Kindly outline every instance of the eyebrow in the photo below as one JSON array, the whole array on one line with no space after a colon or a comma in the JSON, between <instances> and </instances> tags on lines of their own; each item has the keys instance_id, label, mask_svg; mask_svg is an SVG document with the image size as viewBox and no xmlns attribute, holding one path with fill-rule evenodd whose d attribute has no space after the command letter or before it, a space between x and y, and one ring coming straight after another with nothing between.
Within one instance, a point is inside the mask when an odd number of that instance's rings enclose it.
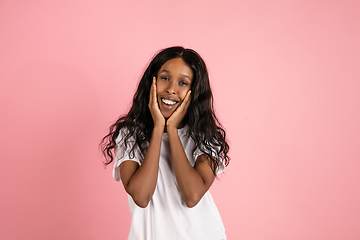
<instances>
[{"instance_id":1,"label":"eyebrow","mask_svg":"<svg viewBox=\"0 0 360 240\"><path fill-rule=\"evenodd\" d=\"M182 76L189 79L190 80L191 80L189 76L185 74L181 74L181 76ZM170 74L171 72L168 70L165 69L160 73L165 72Z\"/></svg>"}]
</instances>

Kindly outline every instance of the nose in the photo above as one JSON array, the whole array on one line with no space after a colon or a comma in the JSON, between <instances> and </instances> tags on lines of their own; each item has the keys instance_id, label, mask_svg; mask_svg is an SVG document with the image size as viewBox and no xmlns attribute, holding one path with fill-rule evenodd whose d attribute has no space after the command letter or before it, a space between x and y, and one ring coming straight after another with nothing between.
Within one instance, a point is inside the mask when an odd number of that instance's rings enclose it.
<instances>
[{"instance_id":1,"label":"nose","mask_svg":"<svg viewBox=\"0 0 360 240\"><path fill-rule=\"evenodd\" d=\"M173 81L169 83L166 91L170 94L175 94L177 90L177 87L175 81Z\"/></svg>"}]
</instances>

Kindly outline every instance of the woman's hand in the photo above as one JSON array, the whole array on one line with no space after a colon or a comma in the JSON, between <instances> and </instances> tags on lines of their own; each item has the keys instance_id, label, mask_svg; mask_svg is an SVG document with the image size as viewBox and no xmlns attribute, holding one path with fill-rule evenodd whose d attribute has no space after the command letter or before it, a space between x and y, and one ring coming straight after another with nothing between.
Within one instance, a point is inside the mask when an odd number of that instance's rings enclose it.
<instances>
[{"instance_id":1,"label":"woman's hand","mask_svg":"<svg viewBox=\"0 0 360 240\"><path fill-rule=\"evenodd\" d=\"M154 124L154 128L157 127L162 127L163 130L165 126L165 119L160 110L159 107L157 99L156 86L156 78L154 75L152 85L150 91L150 97L148 106L150 110L153 120Z\"/></svg>"},{"instance_id":2,"label":"woman's hand","mask_svg":"<svg viewBox=\"0 0 360 240\"><path fill-rule=\"evenodd\" d=\"M186 95L183 101L180 105L170 117L171 118L167 119L166 124L167 129L172 128L170 127L178 128L184 118L186 114L191 101L191 90L189 90Z\"/></svg>"}]
</instances>

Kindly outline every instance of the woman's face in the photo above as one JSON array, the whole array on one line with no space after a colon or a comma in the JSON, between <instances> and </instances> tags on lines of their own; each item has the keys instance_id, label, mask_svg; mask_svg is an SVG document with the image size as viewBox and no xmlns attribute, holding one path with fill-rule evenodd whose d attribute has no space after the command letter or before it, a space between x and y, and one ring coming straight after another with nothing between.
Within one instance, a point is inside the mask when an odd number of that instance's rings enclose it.
<instances>
[{"instance_id":1,"label":"woman's face","mask_svg":"<svg viewBox=\"0 0 360 240\"><path fill-rule=\"evenodd\" d=\"M169 118L171 115L183 101L187 93L191 89L191 85L193 78L193 73L190 67L180 58L175 58L167 61L160 69L157 76L157 85L156 89L157 94L157 98L160 110L165 118Z\"/></svg>"}]
</instances>

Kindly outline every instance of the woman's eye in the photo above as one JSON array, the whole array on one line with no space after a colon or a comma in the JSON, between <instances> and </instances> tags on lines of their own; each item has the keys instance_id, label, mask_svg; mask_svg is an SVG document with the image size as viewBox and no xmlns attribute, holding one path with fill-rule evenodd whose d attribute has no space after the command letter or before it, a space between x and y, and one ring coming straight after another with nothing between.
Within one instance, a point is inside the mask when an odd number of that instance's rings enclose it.
<instances>
[{"instance_id":1,"label":"woman's eye","mask_svg":"<svg viewBox=\"0 0 360 240\"><path fill-rule=\"evenodd\" d=\"M187 86L189 84L187 82L181 81L179 84L183 86Z\"/></svg>"},{"instance_id":2,"label":"woman's eye","mask_svg":"<svg viewBox=\"0 0 360 240\"><path fill-rule=\"evenodd\" d=\"M162 80L168 81L170 79L167 77L161 77Z\"/></svg>"}]
</instances>

